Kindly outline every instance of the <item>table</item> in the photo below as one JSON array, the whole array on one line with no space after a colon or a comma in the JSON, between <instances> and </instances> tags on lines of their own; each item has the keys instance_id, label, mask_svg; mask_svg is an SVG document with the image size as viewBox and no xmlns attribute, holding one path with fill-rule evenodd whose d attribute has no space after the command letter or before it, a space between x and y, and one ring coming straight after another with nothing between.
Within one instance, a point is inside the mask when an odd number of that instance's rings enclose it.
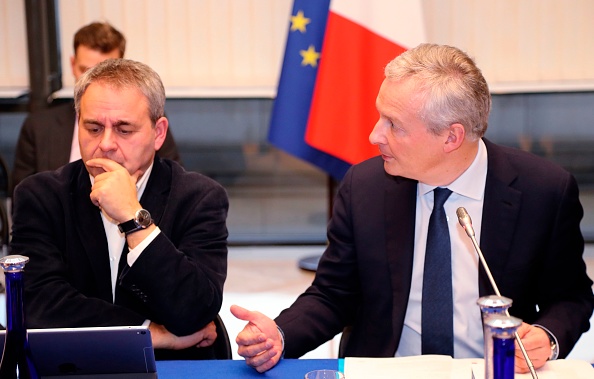
<instances>
[{"instance_id":1,"label":"table","mask_svg":"<svg viewBox=\"0 0 594 379\"><path fill-rule=\"evenodd\" d=\"M306 372L317 369L337 369L344 372L344 359L282 359L274 368L262 374L251 368L246 365L244 360L225 360L185 361L156 361L158 378L163 379L221 378L222 379L230 378L237 379L261 379L265 378L280 379L302 379Z\"/></svg>"},{"instance_id":2,"label":"table","mask_svg":"<svg viewBox=\"0 0 594 379\"><path fill-rule=\"evenodd\" d=\"M247 366L244 360L220 360L198 361L156 361L158 379L207 378L260 379L264 378L287 379L302 379L308 371L319 369L338 369L342 371L344 366L344 359L282 359L275 367L261 375L252 368Z\"/></svg>"}]
</instances>

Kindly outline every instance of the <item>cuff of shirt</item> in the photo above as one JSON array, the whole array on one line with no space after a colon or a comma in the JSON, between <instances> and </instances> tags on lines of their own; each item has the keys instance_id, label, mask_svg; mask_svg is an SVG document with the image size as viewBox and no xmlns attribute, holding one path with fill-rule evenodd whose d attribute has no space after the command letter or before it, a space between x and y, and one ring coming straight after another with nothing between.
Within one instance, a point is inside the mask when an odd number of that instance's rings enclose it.
<instances>
[{"instance_id":1,"label":"cuff of shirt","mask_svg":"<svg viewBox=\"0 0 594 379\"><path fill-rule=\"evenodd\" d=\"M537 324L533 324L533 326L538 327L545 331L547 334L549 338L551 345L551 355L548 360L555 360L558 358L559 354L559 343L557 339L553 333L545 327L541 325Z\"/></svg>"},{"instance_id":2,"label":"cuff of shirt","mask_svg":"<svg viewBox=\"0 0 594 379\"><path fill-rule=\"evenodd\" d=\"M280 338L281 336L282 350L281 359L284 358L285 350L285 336L283 331L277 324L277 328L279 332Z\"/></svg>"},{"instance_id":3,"label":"cuff of shirt","mask_svg":"<svg viewBox=\"0 0 594 379\"><path fill-rule=\"evenodd\" d=\"M146 238L133 249L129 249L127 256L127 264L131 267L139 257L144 250L157 236L160 232L158 225Z\"/></svg>"}]
</instances>

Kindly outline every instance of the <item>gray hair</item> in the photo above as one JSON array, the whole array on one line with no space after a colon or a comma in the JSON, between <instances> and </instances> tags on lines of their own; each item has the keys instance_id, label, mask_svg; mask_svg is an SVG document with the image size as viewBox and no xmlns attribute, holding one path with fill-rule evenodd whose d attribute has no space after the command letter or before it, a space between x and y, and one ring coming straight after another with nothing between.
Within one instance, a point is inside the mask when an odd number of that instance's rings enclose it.
<instances>
[{"instance_id":1,"label":"gray hair","mask_svg":"<svg viewBox=\"0 0 594 379\"><path fill-rule=\"evenodd\" d=\"M394 80L413 79L418 86L418 94L423 100L419 115L425 122L429 131L438 134L452 124L459 123L463 125L469 137L473 140L480 138L485 134L488 124L488 119L491 108L491 97L486 80L472 58L457 48L451 46L431 44L422 44L405 52L390 62L385 69L385 75L387 79Z\"/></svg>"},{"instance_id":2,"label":"gray hair","mask_svg":"<svg viewBox=\"0 0 594 379\"><path fill-rule=\"evenodd\" d=\"M155 71L145 64L131 60L125 59L107 59L85 72L75 84L74 93L75 108L77 115L80 115L80 105L81 99L90 84L94 83L102 83L118 89L129 88L136 88L146 97L148 104L149 116L154 127L159 118L164 116L165 92L163 84L159 76Z\"/></svg>"}]
</instances>

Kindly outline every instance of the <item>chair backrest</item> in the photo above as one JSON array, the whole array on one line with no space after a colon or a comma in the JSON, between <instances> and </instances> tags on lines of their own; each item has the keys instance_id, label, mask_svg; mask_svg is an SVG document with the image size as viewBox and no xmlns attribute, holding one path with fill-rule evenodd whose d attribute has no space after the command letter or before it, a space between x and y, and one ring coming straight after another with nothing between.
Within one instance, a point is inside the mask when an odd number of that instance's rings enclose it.
<instances>
[{"instance_id":1,"label":"chair backrest","mask_svg":"<svg viewBox=\"0 0 594 379\"><path fill-rule=\"evenodd\" d=\"M7 210L3 201L0 200L0 254L4 254L3 246L9 244L9 236L10 230L8 214Z\"/></svg>"},{"instance_id":2,"label":"chair backrest","mask_svg":"<svg viewBox=\"0 0 594 379\"><path fill-rule=\"evenodd\" d=\"M11 186L10 183L11 179L10 174L10 170L4 158L0 154L0 199L4 200L10 197Z\"/></svg>"},{"instance_id":3,"label":"chair backrest","mask_svg":"<svg viewBox=\"0 0 594 379\"><path fill-rule=\"evenodd\" d=\"M10 217L8 209L9 199L11 196L11 183L10 170L1 154L0 157L0 249L2 249L3 245L8 245L10 234ZM0 254L5 251L0 250Z\"/></svg>"},{"instance_id":4,"label":"chair backrest","mask_svg":"<svg viewBox=\"0 0 594 379\"><path fill-rule=\"evenodd\" d=\"M213 345L213 347L215 354L215 358L218 360L232 359L232 350L228 333L223 321L221 317L218 314L214 322L216 327L217 337Z\"/></svg>"},{"instance_id":5,"label":"chair backrest","mask_svg":"<svg viewBox=\"0 0 594 379\"><path fill-rule=\"evenodd\" d=\"M348 341L349 340L352 328L351 326L346 326L343 330L339 345L338 356L338 358L345 358L345 352Z\"/></svg>"}]
</instances>

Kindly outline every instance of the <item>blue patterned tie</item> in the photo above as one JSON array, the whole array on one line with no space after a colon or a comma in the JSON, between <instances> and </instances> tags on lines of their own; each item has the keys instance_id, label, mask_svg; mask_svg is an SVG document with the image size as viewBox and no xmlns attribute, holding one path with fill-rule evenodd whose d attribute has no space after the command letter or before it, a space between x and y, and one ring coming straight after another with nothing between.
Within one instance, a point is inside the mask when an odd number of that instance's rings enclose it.
<instances>
[{"instance_id":1,"label":"blue patterned tie","mask_svg":"<svg viewBox=\"0 0 594 379\"><path fill-rule=\"evenodd\" d=\"M422 303L422 354L437 354L453 356L453 311L452 288L451 247L446 215L443 206L445 202L452 193L449 189L436 187L434 191L434 206L429 222L423 278Z\"/></svg>"}]
</instances>

